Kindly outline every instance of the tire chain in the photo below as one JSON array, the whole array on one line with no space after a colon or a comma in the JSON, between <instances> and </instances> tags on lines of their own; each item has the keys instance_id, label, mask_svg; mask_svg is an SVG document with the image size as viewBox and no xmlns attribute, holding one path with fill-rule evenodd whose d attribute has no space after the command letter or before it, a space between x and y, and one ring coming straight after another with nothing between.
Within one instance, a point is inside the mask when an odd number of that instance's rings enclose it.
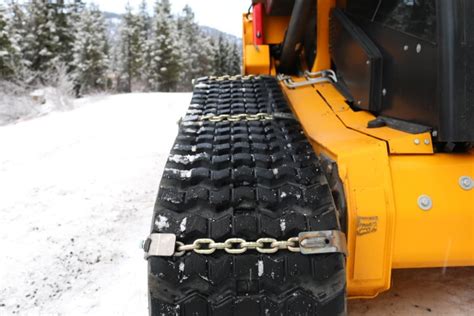
<instances>
[{"instance_id":1,"label":"tire chain","mask_svg":"<svg viewBox=\"0 0 474 316\"><path fill-rule=\"evenodd\" d=\"M240 121L248 121L269 120L273 120L273 116L271 114L265 113L249 114L244 113L240 114L236 114L234 115L226 114L218 115L212 114L208 114L200 117L200 121L220 122L225 121L237 122Z\"/></svg>"},{"instance_id":2,"label":"tire chain","mask_svg":"<svg viewBox=\"0 0 474 316\"><path fill-rule=\"evenodd\" d=\"M224 250L230 254L241 254L249 250L255 250L261 253L270 254L275 253L280 250L288 250L292 252L300 252L299 241L299 237L292 237L285 241L279 241L273 238L260 238L256 241L249 241L239 238L230 238L223 242L215 242L213 239L205 238L196 239L192 244L185 245L184 243L177 241L176 244L176 250L174 256L182 256L188 251L193 251L199 254L211 254L218 250Z\"/></svg>"}]
</instances>

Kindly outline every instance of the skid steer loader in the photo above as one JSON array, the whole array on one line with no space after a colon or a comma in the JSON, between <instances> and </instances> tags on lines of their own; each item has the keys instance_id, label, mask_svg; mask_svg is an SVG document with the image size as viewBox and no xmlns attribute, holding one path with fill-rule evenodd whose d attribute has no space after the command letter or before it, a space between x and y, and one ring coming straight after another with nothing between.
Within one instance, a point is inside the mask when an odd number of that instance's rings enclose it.
<instances>
[{"instance_id":1,"label":"skid steer loader","mask_svg":"<svg viewBox=\"0 0 474 316\"><path fill-rule=\"evenodd\" d=\"M250 11L243 14L243 75L195 79L192 100L164 170L153 217L151 233L144 246L149 269L149 306L151 315L346 315L346 298L371 298L390 288L392 269L467 266L474 265L474 22L474 2L469 0L268 0L252 2Z\"/></svg>"}]
</instances>

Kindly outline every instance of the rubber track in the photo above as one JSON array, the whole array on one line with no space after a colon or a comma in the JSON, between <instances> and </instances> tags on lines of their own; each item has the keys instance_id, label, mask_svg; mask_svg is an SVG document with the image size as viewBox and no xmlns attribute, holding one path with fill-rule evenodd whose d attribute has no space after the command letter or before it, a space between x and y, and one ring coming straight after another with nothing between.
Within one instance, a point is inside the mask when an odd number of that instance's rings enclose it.
<instances>
[{"instance_id":1,"label":"rubber track","mask_svg":"<svg viewBox=\"0 0 474 316\"><path fill-rule=\"evenodd\" d=\"M198 238L210 238L221 242L232 236L254 241L262 236L285 240L303 231L340 229L331 192L318 161L298 122L291 118L262 121L220 122L200 121L200 117L207 114L274 113L291 113L276 80L270 77L255 77L249 79L223 80L201 79L195 87L191 104L180 125L180 131L166 164L155 207L152 225L152 232L174 233L181 242L191 243ZM345 314L345 269L343 256L339 254L316 255L310 256L281 251L270 255L260 254L251 250L239 255L229 255L220 250L211 255L201 255L191 252L182 257L153 257L149 259L149 284L150 310L152 315L335 315Z\"/></svg>"}]
</instances>

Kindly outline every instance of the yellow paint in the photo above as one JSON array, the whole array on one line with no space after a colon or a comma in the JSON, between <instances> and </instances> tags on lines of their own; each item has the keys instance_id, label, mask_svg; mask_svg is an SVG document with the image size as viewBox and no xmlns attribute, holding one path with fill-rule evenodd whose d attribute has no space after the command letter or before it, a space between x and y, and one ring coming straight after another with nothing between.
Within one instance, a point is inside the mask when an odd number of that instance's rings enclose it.
<instances>
[{"instance_id":1,"label":"yellow paint","mask_svg":"<svg viewBox=\"0 0 474 316\"><path fill-rule=\"evenodd\" d=\"M356 112L341 103L342 96L328 84L283 90L317 153L323 153L337 162L345 190L348 207L348 234L347 283L349 296L370 298L390 288L391 268L441 267L446 266L474 266L474 190L464 191L457 182L462 175L474 177L474 152L463 154L433 154L431 146L423 145L430 149L420 150L420 145L412 145L412 135L385 127L367 131L364 126L373 116L362 111ZM418 207L417 200L424 193L433 199L433 209L424 212ZM415 137L425 137L429 135L422 134Z\"/></svg>"},{"instance_id":2,"label":"yellow paint","mask_svg":"<svg viewBox=\"0 0 474 316\"><path fill-rule=\"evenodd\" d=\"M306 87L292 90L283 89L313 146L317 153L323 153L336 161L338 165L340 176L343 181L347 199L349 216L348 233L347 279L349 295L354 296L372 297L389 288L390 284L394 219L394 205L391 187L391 177L386 142L353 130L346 127L314 87ZM358 217L378 217L377 231L361 235L357 234ZM374 193L377 197L373 198Z\"/></svg>"},{"instance_id":3,"label":"yellow paint","mask_svg":"<svg viewBox=\"0 0 474 316\"><path fill-rule=\"evenodd\" d=\"M384 257L385 245L385 241L383 237L386 233L386 200L383 188L379 187L372 187L367 189L361 188L355 189L352 193L355 198L355 211L357 215L356 219L356 238L354 254L354 260L353 279L362 281L374 279L378 280L383 278ZM373 229L363 229L361 228L364 221L373 223ZM372 270L365 269L368 260L373 266Z\"/></svg>"},{"instance_id":4,"label":"yellow paint","mask_svg":"<svg viewBox=\"0 0 474 316\"><path fill-rule=\"evenodd\" d=\"M270 51L268 45L258 45L260 46L252 45L245 45L245 55L246 57L244 61L244 74L256 74L263 75L263 74L270 75Z\"/></svg>"},{"instance_id":5,"label":"yellow paint","mask_svg":"<svg viewBox=\"0 0 474 316\"><path fill-rule=\"evenodd\" d=\"M290 18L289 16L265 16L264 20L264 24L265 44L279 44L283 42L286 30L289 24Z\"/></svg>"},{"instance_id":6,"label":"yellow paint","mask_svg":"<svg viewBox=\"0 0 474 316\"><path fill-rule=\"evenodd\" d=\"M474 189L469 191L463 190L459 184L459 177L464 176L469 176L474 179L474 154L439 154L427 156L413 155L396 155L390 156L390 162L392 173L394 195L397 197L396 202L397 211L395 239L393 257L393 268L464 266L474 265ZM430 211L422 211L417 204L417 200L420 195L427 195L432 198L433 205Z\"/></svg>"},{"instance_id":7,"label":"yellow paint","mask_svg":"<svg viewBox=\"0 0 474 316\"><path fill-rule=\"evenodd\" d=\"M348 208L348 230L347 285L350 298L371 298L390 288L392 268L474 266L474 190L466 191L459 186L459 177L464 176L474 177L474 150L464 154L442 154L434 152L430 133L424 133L415 135L385 127L370 129L366 125L375 118L371 113L364 111L355 112L349 107L344 98L330 83L294 89L282 88L295 114L299 119L313 147L318 154L324 154L337 162L340 177L343 182ZM258 52L253 45L252 22L244 14L244 68L246 74L269 73L276 76L275 61L270 58L268 45L260 46ZM331 68L329 49L329 14L336 0L318 0L317 57L312 71ZM265 17L264 27L266 44L282 43L290 17ZM433 202L433 207L428 211L420 210L417 202L419 195L429 195ZM345 0L337 0L338 5L344 4ZM294 78L296 82L304 78Z\"/></svg>"},{"instance_id":8,"label":"yellow paint","mask_svg":"<svg viewBox=\"0 0 474 316\"><path fill-rule=\"evenodd\" d=\"M243 18L243 74L269 74L276 75L276 69L275 60L270 57L269 44L278 44L283 41L290 17L270 16L264 16L264 38L267 45L259 46L259 50L255 49L253 41L253 33L252 14L244 13Z\"/></svg>"},{"instance_id":9,"label":"yellow paint","mask_svg":"<svg viewBox=\"0 0 474 316\"><path fill-rule=\"evenodd\" d=\"M313 66L312 71L317 71L329 69L331 68L331 61L329 49L329 22L330 12L335 6L335 0L318 0L317 3L317 9L318 13L317 20L317 54L315 62Z\"/></svg>"},{"instance_id":10,"label":"yellow paint","mask_svg":"<svg viewBox=\"0 0 474 316\"><path fill-rule=\"evenodd\" d=\"M264 39L265 44L279 44L283 42L286 31L290 20L290 16L264 16L264 23L263 27ZM244 45L248 45L253 44L253 33L252 14L247 15L246 12L243 16L243 41Z\"/></svg>"},{"instance_id":11,"label":"yellow paint","mask_svg":"<svg viewBox=\"0 0 474 316\"><path fill-rule=\"evenodd\" d=\"M243 38L242 36L243 42L243 48L247 45L253 44L253 29L252 18L252 14L249 15L248 16L247 13L243 14Z\"/></svg>"}]
</instances>

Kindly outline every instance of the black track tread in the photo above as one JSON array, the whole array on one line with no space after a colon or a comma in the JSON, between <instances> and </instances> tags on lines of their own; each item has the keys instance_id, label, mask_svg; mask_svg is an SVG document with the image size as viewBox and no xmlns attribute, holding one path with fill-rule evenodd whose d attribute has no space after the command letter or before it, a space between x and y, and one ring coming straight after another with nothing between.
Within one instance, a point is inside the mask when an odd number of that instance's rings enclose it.
<instances>
[{"instance_id":1,"label":"black track tread","mask_svg":"<svg viewBox=\"0 0 474 316\"><path fill-rule=\"evenodd\" d=\"M181 122L179 134L169 156L161 181L152 224L152 232L174 233L183 243L191 243L198 238L211 238L220 242L232 237L255 240L261 237L270 237L282 240L295 236L301 231L341 229L331 192L318 160L297 121L293 119L276 119L265 121L218 122L200 121L199 116L209 114L222 114L291 113L276 80L270 77L257 77L249 79L222 80L202 79L195 89L187 114ZM211 255L201 255L191 252L181 257L153 257L149 259L149 282L151 315L336 315L345 313L345 264L342 254L315 255L311 256L282 251L269 255L251 251L238 255L229 255L220 250ZM258 275L258 266L263 264L263 273Z\"/></svg>"}]
</instances>

